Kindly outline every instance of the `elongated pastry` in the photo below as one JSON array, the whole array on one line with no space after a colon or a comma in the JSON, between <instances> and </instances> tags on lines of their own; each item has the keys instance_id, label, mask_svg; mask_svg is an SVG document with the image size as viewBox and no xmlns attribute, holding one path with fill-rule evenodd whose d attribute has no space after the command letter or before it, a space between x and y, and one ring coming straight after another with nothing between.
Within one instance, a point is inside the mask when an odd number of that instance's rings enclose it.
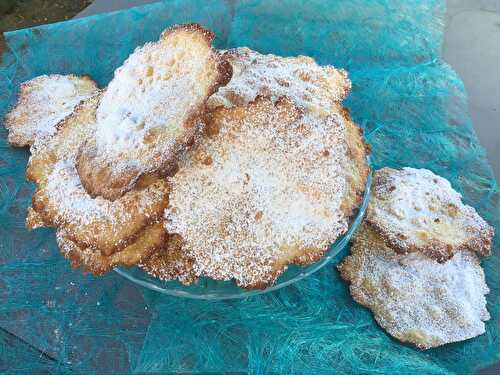
<instances>
[{"instance_id":1,"label":"elongated pastry","mask_svg":"<svg viewBox=\"0 0 500 375\"><path fill-rule=\"evenodd\" d=\"M142 174L167 174L175 164L177 155L190 143L203 125L198 116L204 111L207 98L220 86L228 82L231 76L231 67L211 45L214 34L196 24L173 26L163 32L159 41L147 44L135 50L117 71L104 94L96 112L96 132L82 146L77 158L76 167L84 188L92 196L100 196L114 201L133 188Z\"/></svg>"}]
</instances>

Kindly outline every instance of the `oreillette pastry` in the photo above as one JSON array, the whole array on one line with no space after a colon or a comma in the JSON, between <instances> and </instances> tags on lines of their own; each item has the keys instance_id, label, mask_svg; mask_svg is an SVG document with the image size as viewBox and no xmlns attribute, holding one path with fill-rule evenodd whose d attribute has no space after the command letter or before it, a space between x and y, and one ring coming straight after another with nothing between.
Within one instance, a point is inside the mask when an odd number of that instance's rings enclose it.
<instances>
[{"instance_id":1,"label":"oreillette pastry","mask_svg":"<svg viewBox=\"0 0 500 375\"><path fill-rule=\"evenodd\" d=\"M460 194L453 189L448 181L426 169L416 169L407 167L400 170L385 168L377 171L374 177L373 192L366 214L366 219L395 250L402 253L418 251L424 253L440 262L448 260L458 251L466 249L483 256L490 255L493 228L481 218L473 207L463 204Z\"/></svg>"},{"instance_id":2,"label":"oreillette pastry","mask_svg":"<svg viewBox=\"0 0 500 375\"><path fill-rule=\"evenodd\" d=\"M196 275L222 280L234 279L240 287L259 288L272 284L289 264L310 264L323 256L332 242L347 230L351 209L343 210L347 190L351 188L348 184L345 166L350 157L345 123L340 115L325 116L298 106L289 98L283 97L275 101L268 97L259 97L247 105L228 108L218 107L207 116L206 135L180 158L178 172L168 179L171 190L165 216L165 227L168 233L182 237L182 249L193 258L193 265Z\"/></svg>"},{"instance_id":3,"label":"oreillette pastry","mask_svg":"<svg viewBox=\"0 0 500 375\"><path fill-rule=\"evenodd\" d=\"M162 33L159 41L137 48L115 72L115 76L109 84L96 110L96 132L82 146L77 157L76 167L82 184L90 195L114 200L133 188L142 175L151 173L165 175L175 166L177 155L192 141L203 125L200 116L205 111L205 103L208 97L231 78L231 67L211 45L215 34L195 24L173 26Z\"/></svg>"},{"instance_id":4,"label":"oreillette pastry","mask_svg":"<svg viewBox=\"0 0 500 375\"><path fill-rule=\"evenodd\" d=\"M349 282L349 289L354 300L372 311L378 324L392 336L401 341L413 344L422 349L426 349L468 339L482 334L486 331L484 321L491 319L486 307L485 295L489 292L478 256L474 253L467 250L457 251L452 258L441 264L419 251L404 254L394 251L377 231L365 222L353 238L350 255L346 257L339 267L342 278Z\"/></svg>"},{"instance_id":5,"label":"oreillette pastry","mask_svg":"<svg viewBox=\"0 0 500 375\"><path fill-rule=\"evenodd\" d=\"M21 84L16 105L5 117L5 125L8 130L8 142L17 147L31 146L37 141L42 142L56 133L58 123L73 112L76 106L96 93L98 89L96 84L89 76L63 75L54 74L39 76Z\"/></svg>"}]
</instances>

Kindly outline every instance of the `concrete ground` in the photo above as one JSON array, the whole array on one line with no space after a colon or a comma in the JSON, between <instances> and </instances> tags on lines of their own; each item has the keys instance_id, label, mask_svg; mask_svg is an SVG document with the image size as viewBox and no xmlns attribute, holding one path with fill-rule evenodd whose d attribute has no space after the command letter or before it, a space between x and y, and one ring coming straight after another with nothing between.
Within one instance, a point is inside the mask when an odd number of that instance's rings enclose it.
<instances>
[{"instance_id":1,"label":"concrete ground","mask_svg":"<svg viewBox=\"0 0 500 375\"><path fill-rule=\"evenodd\" d=\"M448 0L448 5L443 53L444 60L450 63L464 81L469 98L469 108L475 129L481 143L487 150L489 161L494 170L496 177L500 179L500 0Z\"/></svg>"},{"instance_id":2,"label":"concrete ground","mask_svg":"<svg viewBox=\"0 0 500 375\"><path fill-rule=\"evenodd\" d=\"M500 179L500 0L448 0L443 51L444 59L453 66L464 81L469 97L469 108L476 132L482 145L486 148L489 161L494 170L496 177ZM155 2L153 0L95 0L92 4L77 16L83 16Z\"/></svg>"}]
</instances>

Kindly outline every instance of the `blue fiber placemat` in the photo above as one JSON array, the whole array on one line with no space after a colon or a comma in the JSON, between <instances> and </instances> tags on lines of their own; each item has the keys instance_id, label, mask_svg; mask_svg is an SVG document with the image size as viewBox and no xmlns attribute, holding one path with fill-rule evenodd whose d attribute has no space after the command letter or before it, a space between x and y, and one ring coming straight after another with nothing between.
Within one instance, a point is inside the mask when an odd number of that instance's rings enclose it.
<instances>
[{"instance_id":1,"label":"blue fiber placemat","mask_svg":"<svg viewBox=\"0 0 500 375\"><path fill-rule=\"evenodd\" d=\"M499 321L500 276L499 237L495 236L494 255L483 262L489 286L488 308L493 318L487 324L487 333L475 339L424 352L394 341L377 326L368 310L354 303L332 264L309 278L276 292L243 300L219 302L196 301L164 296L138 287L112 273L100 278L84 276L59 255L52 230L46 229L28 232L23 225L33 186L24 179L28 151L11 148L6 141L6 132L0 123L0 328L0 369L16 374L52 371L83 373L205 373L209 372L299 374L363 373L434 374L467 373L500 360ZM216 46L223 48L246 45L257 50L286 55L309 54L321 62L348 69L354 87L346 103L373 148L374 167L426 167L445 177L497 230L499 226L499 195L495 180L471 125L462 81L440 57L444 10L444 0L366 0L208 1L186 0L163 2L119 12L6 33L4 51L0 57L0 119L14 102L19 83L41 74L56 73L90 74L101 86L107 84L114 70L137 45L157 38L162 29L175 23L198 22L217 32ZM47 353L36 360L33 347ZM6 330L24 339L15 343Z\"/></svg>"}]
</instances>

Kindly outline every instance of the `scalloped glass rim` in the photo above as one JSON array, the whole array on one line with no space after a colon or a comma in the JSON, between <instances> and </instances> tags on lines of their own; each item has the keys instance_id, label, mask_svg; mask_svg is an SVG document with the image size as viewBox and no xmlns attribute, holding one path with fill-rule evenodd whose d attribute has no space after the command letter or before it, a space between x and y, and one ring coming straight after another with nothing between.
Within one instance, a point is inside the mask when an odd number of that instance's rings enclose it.
<instances>
[{"instance_id":1,"label":"scalloped glass rim","mask_svg":"<svg viewBox=\"0 0 500 375\"><path fill-rule=\"evenodd\" d=\"M351 220L351 223L347 232L336 240L322 259L312 265L306 266L300 266L292 265L284 272L272 286L264 289L246 289L238 287L233 281L218 281L203 277L196 284L188 285L184 285L177 281L163 281L157 278L152 277L138 267L124 268L116 268L114 269L118 274L135 283L152 290L165 294L175 296L195 299L214 300L220 300L242 298L272 292L294 283L311 275L329 263L343 250L362 221L369 199L372 174L371 173L368 176L362 203Z\"/></svg>"}]
</instances>

